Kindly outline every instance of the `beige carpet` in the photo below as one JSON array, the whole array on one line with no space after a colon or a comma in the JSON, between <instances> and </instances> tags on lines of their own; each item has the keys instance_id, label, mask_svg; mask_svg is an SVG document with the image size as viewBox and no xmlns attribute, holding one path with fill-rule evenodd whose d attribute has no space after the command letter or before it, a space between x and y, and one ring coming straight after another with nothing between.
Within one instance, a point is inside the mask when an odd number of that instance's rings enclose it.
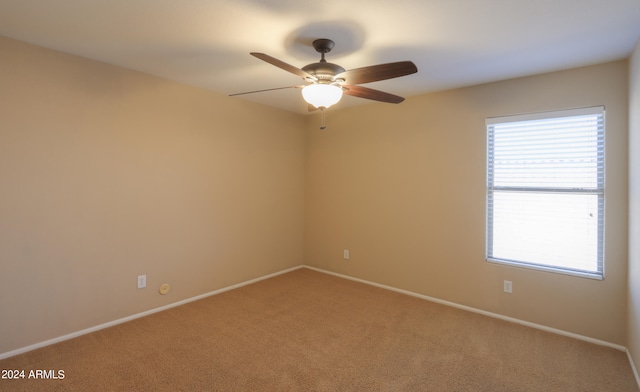
<instances>
[{"instance_id":1,"label":"beige carpet","mask_svg":"<svg viewBox=\"0 0 640 392\"><path fill-rule=\"evenodd\" d=\"M415 391L634 391L638 388L625 353L611 349L521 326L305 269L301 269L267 280L51 346L0 361L0 369L40 369L63 370L65 378L56 380L0 380L0 390L45 391Z\"/></svg>"}]
</instances>

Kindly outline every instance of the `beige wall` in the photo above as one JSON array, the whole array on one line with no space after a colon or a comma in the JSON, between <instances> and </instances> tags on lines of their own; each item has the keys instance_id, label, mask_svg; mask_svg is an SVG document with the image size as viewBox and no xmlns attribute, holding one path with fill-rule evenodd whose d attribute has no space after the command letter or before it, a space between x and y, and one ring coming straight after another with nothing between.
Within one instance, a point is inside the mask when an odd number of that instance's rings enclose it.
<instances>
[{"instance_id":1,"label":"beige wall","mask_svg":"<svg viewBox=\"0 0 640 392\"><path fill-rule=\"evenodd\" d=\"M398 106L378 104L328 112L328 129L320 131L315 120L308 123L305 194L305 262L309 265L496 313L622 345L626 345L627 259L627 166L628 71L626 60L600 65L413 97ZM606 201L606 279L601 281L491 264L484 261L486 133L484 121L487 117L589 106L606 105L607 180ZM503 294L503 280L513 281L513 294ZM350 261L343 260L342 249L350 249Z\"/></svg>"},{"instance_id":2,"label":"beige wall","mask_svg":"<svg viewBox=\"0 0 640 392\"><path fill-rule=\"evenodd\" d=\"M301 264L303 247L304 117L256 105L116 67L0 38L0 354ZM136 276L147 273L148 289L136 290ZM172 291L164 297L156 292L163 281L172 284Z\"/></svg>"},{"instance_id":3,"label":"beige wall","mask_svg":"<svg viewBox=\"0 0 640 392\"><path fill-rule=\"evenodd\" d=\"M640 40L638 42L630 62L629 129L629 219L629 284L628 307L628 339L627 346L638 371L640 372L640 242Z\"/></svg>"}]
</instances>

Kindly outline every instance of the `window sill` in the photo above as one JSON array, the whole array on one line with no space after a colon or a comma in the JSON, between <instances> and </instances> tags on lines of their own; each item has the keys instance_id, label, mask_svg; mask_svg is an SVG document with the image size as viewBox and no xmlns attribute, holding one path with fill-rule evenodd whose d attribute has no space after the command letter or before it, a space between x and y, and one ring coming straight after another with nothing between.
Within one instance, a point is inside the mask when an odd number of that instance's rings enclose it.
<instances>
[{"instance_id":1,"label":"window sill","mask_svg":"<svg viewBox=\"0 0 640 392\"><path fill-rule=\"evenodd\" d=\"M489 263L536 270L541 271L572 276L591 279L596 280L604 280L603 274L587 272L585 271L577 271L547 266L532 264L516 262L507 260L490 258L486 258L486 261Z\"/></svg>"}]
</instances>

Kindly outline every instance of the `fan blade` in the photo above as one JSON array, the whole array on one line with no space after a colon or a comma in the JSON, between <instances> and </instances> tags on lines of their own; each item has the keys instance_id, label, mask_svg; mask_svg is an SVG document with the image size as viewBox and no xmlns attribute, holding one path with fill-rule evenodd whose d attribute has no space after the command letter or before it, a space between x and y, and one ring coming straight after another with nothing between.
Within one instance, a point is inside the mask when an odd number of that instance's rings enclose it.
<instances>
[{"instance_id":1,"label":"fan blade","mask_svg":"<svg viewBox=\"0 0 640 392\"><path fill-rule=\"evenodd\" d=\"M345 71L335 76L335 79L343 79L350 85L367 83L394 78L416 73L417 69L416 65L410 61L402 61L400 62L388 63L364 67Z\"/></svg>"},{"instance_id":2,"label":"fan blade","mask_svg":"<svg viewBox=\"0 0 640 392\"><path fill-rule=\"evenodd\" d=\"M275 58L263 53L250 52L250 54L255 57L275 66L301 77L304 79L309 79L317 82L317 78L303 70L293 66Z\"/></svg>"},{"instance_id":3,"label":"fan blade","mask_svg":"<svg viewBox=\"0 0 640 392\"><path fill-rule=\"evenodd\" d=\"M344 93L351 96L373 100L389 103L394 103L396 104L404 101L404 98L396 95L373 89L361 86L343 85Z\"/></svg>"},{"instance_id":4,"label":"fan blade","mask_svg":"<svg viewBox=\"0 0 640 392\"><path fill-rule=\"evenodd\" d=\"M296 86L292 86L273 88L265 89L239 93L231 94L228 96L235 96L249 94L263 92L279 90L293 88L301 88L305 86L303 85L298 85Z\"/></svg>"},{"instance_id":5,"label":"fan blade","mask_svg":"<svg viewBox=\"0 0 640 392\"><path fill-rule=\"evenodd\" d=\"M313 105L312 104L308 104L308 111L311 112L318 110L318 108L317 108Z\"/></svg>"}]
</instances>

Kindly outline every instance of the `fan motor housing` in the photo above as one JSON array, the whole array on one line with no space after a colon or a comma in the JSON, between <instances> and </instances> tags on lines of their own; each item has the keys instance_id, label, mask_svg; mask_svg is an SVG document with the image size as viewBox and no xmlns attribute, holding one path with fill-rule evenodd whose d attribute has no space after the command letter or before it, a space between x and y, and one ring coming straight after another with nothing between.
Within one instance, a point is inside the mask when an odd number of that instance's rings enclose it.
<instances>
[{"instance_id":1,"label":"fan motor housing","mask_svg":"<svg viewBox=\"0 0 640 392\"><path fill-rule=\"evenodd\" d=\"M333 77L345 71L346 70L339 65L327 62L318 62L316 63L309 64L303 67L302 70L317 77L319 80L326 79L333 79Z\"/></svg>"}]
</instances>

